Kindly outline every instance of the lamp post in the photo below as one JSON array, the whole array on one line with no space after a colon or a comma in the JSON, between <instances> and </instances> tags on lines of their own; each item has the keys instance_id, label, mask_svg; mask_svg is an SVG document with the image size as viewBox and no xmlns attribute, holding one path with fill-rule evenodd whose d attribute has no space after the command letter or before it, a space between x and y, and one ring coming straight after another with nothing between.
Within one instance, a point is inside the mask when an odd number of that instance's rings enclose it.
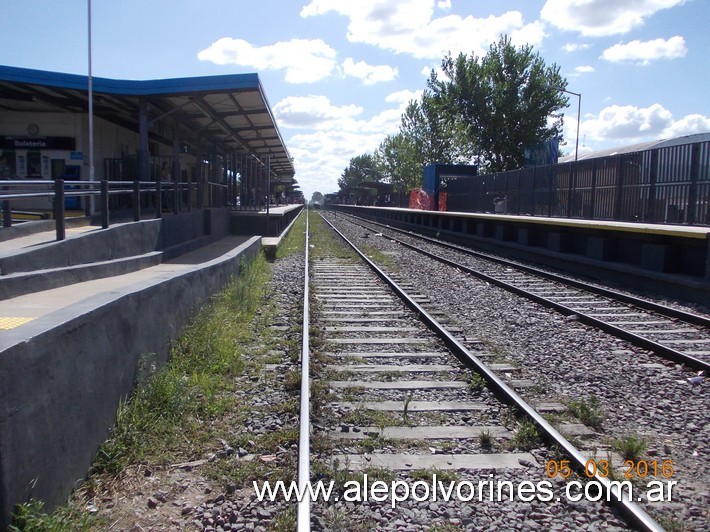
<instances>
[{"instance_id":1,"label":"lamp post","mask_svg":"<svg viewBox=\"0 0 710 532\"><path fill-rule=\"evenodd\" d=\"M549 87L568 94L570 94L578 97L578 105L577 124L577 128L575 148L575 163L578 159L578 154L579 134L581 115L581 93L572 92L557 86L551 86Z\"/></svg>"},{"instance_id":2,"label":"lamp post","mask_svg":"<svg viewBox=\"0 0 710 532\"><path fill-rule=\"evenodd\" d=\"M89 180L94 182L94 162L93 129L93 98L92 75L92 51L91 47L92 43L91 26L91 0L88 0L88 97L89 141Z\"/></svg>"}]
</instances>

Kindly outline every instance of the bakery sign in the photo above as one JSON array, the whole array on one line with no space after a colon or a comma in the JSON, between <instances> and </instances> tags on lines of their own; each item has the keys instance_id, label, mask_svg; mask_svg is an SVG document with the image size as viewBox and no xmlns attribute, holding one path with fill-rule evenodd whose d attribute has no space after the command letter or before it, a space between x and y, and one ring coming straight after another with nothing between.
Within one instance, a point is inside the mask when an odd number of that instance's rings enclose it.
<instances>
[{"instance_id":1,"label":"bakery sign","mask_svg":"<svg viewBox=\"0 0 710 532\"><path fill-rule=\"evenodd\" d=\"M18 137L7 136L3 137L2 145L4 149L19 150L65 150L74 151L76 148L76 143L74 137Z\"/></svg>"}]
</instances>

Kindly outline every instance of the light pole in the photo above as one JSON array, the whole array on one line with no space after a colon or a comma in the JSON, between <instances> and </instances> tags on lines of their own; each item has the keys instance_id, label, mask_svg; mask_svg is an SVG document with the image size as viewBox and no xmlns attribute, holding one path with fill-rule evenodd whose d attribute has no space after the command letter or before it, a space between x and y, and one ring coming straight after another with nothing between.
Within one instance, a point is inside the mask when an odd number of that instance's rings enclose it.
<instances>
[{"instance_id":1,"label":"light pole","mask_svg":"<svg viewBox=\"0 0 710 532\"><path fill-rule=\"evenodd\" d=\"M577 124L577 128L575 148L575 163L578 159L578 155L579 133L581 116L580 111L581 113L581 93L576 93L557 86L551 86L549 87L568 94L571 94L578 97L578 105Z\"/></svg>"},{"instance_id":2,"label":"light pole","mask_svg":"<svg viewBox=\"0 0 710 532\"><path fill-rule=\"evenodd\" d=\"M88 92L89 136L89 180L94 182L94 162L93 129L93 98L92 75L92 52L91 47L92 43L91 28L91 0L88 0Z\"/></svg>"}]
</instances>

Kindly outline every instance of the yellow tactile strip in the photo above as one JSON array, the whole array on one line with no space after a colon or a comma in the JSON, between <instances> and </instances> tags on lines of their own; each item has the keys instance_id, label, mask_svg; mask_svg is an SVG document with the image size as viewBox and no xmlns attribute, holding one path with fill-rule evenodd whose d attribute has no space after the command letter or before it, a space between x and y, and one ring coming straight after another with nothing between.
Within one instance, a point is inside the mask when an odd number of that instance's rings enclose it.
<instances>
[{"instance_id":1,"label":"yellow tactile strip","mask_svg":"<svg viewBox=\"0 0 710 532\"><path fill-rule=\"evenodd\" d=\"M10 330L18 327L35 319L36 318L24 317L0 317L0 330Z\"/></svg>"}]
</instances>

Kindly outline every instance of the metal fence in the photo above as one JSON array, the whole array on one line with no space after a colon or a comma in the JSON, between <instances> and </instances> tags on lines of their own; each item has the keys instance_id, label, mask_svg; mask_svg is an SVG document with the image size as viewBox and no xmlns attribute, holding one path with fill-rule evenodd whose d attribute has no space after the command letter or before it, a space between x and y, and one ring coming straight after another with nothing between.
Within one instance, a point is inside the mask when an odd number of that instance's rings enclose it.
<instances>
[{"instance_id":1,"label":"metal fence","mask_svg":"<svg viewBox=\"0 0 710 532\"><path fill-rule=\"evenodd\" d=\"M525 215L625 221L640 221L652 223L676 223L710 225L710 141L700 142L558 164L449 180L446 185L448 211L490 212Z\"/></svg>"},{"instance_id":2,"label":"metal fence","mask_svg":"<svg viewBox=\"0 0 710 532\"><path fill-rule=\"evenodd\" d=\"M133 216L135 221L141 220L141 197L150 196L155 206L155 216L160 217L164 208L175 213L179 212L182 204L179 198L192 196L189 184L173 182L107 181L66 181L62 179L50 180L10 180L0 181L0 204L2 208L2 227L9 227L13 226L13 212L27 200L39 198L50 198L53 206L52 213L55 223L57 240L63 240L65 236L66 200L73 198L96 198L103 229L109 227L110 199L117 197L129 197L132 201ZM90 210L88 206L84 211L88 214ZM191 210L189 202L186 209Z\"/></svg>"}]
</instances>

